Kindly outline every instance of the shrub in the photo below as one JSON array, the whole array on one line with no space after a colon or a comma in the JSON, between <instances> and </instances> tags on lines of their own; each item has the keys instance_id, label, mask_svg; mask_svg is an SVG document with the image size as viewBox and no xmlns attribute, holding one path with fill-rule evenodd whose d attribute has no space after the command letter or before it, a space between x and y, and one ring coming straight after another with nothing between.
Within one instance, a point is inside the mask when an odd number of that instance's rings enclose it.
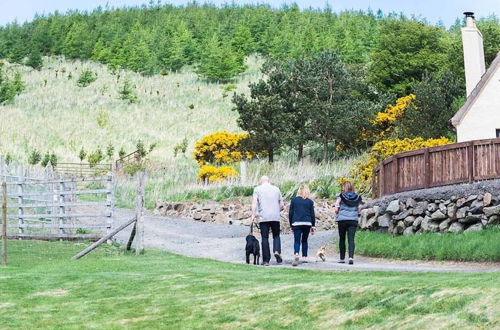
<instances>
[{"instance_id":1,"label":"shrub","mask_svg":"<svg viewBox=\"0 0 500 330\"><path fill-rule=\"evenodd\" d=\"M19 72L16 72L13 78L11 80L4 72L3 68L3 64L4 63L0 62L0 104L2 104L13 101L16 95L20 94L24 90L25 86L22 80L21 81L21 76Z\"/></svg>"},{"instance_id":2,"label":"shrub","mask_svg":"<svg viewBox=\"0 0 500 330\"><path fill-rule=\"evenodd\" d=\"M252 158L253 154L249 152L246 152L242 146L242 141L248 138L248 133L230 133L226 131L221 131L219 132L213 133L204 137L195 144L194 158L200 166L206 165L207 163L217 165L234 163L246 158Z\"/></svg>"},{"instance_id":3,"label":"shrub","mask_svg":"<svg viewBox=\"0 0 500 330\"><path fill-rule=\"evenodd\" d=\"M88 86L97 79L97 74L89 70L86 70L82 71L77 81L77 86L82 87L86 87Z\"/></svg>"},{"instance_id":4,"label":"shrub","mask_svg":"<svg viewBox=\"0 0 500 330\"><path fill-rule=\"evenodd\" d=\"M174 147L174 157L177 157L177 155L180 151L180 153L185 154L186 150L187 150L188 142L187 138L184 138L181 143L176 144Z\"/></svg>"},{"instance_id":5,"label":"shrub","mask_svg":"<svg viewBox=\"0 0 500 330\"><path fill-rule=\"evenodd\" d=\"M124 148L122 146L118 152L118 154L119 158L123 158L126 154L126 152Z\"/></svg>"},{"instance_id":6,"label":"shrub","mask_svg":"<svg viewBox=\"0 0 500 330\"><path fill-rule=\"evenodd\" d=\"M410 139L409 138L392 140L383 140L376 143L368 154L368 157L366 161L358 162L350 172L350 176L359 191L364 192L369 191L371 184L373 171L379 163L381 161L392 155L402 152L436 146L450 144L452 141L444 137L437 139L431 139L425 140L419 137L418 138ZM340 180L346 180L346 178L341 178Z\"/></svg>"},{"instance_id":7,"label":"shrub","mask_svg":"<svg viewBox=\"0 0 500 330\"><path fill-rule=\"evenodd\" d=\"M232 167L228 166L215 167L210 165L205 165L200 168L198 175L198 179L204 181L208 183L217 182L222 182L232 178L237 178L239 175Z\"/></svg>"},{"instance_id":8,"label":"shrub","mask_svg":"<svg viewBox=\"0 0 500 330\"><path fill-rule=\"evenodd\" d=\"M110 143L110 145L109 143L106 149L106 154L108 158L109 159L111 160L114 154L114 150L115 150L114 146Z\"/></svg>"},{"instance_id":9,"label":"shrub","mask_svg":"<svg viewBox=\"0 0 500 330\"><path fill-rule=\"evenodd\" d=\"M78 157L80 160L80 162L84 162L82 161L86 158L87 154L84 148L82 147L79 152Z\"/></svg>"},{"instance_id":10,"label":"shrub","mask_svg":"<svg viewBox=\"0 0 500 330\"><path fill-rule=\"evenodd\" d=\"M30 165L34 165L38 164L41 160L42 158L41 153L37 150L35 149L31 151L28 157L28 162Z\"/></svg>"},{"instance_id":11,"label":"shrub","mask_svg":"<svg viewBox=\"0 0 500 330\"><path fill-rule=\"evenodd\" d=\"M90 165L90 167L92 167L100 163L104 158L104 156L100 148L99 148L93 152L89 154L88 153L87 159Z\"/></svg>"}]
</instances>

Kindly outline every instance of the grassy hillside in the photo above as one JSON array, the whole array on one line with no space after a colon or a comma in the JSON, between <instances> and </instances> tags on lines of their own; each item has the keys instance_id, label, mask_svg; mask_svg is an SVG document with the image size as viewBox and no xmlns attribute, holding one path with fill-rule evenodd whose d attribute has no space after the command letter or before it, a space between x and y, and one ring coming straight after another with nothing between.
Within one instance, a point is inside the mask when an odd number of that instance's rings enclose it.
<instances>
[{"instance_id":1,"label":"grassy hillside","mask_svg":"<svg viewBox=\"0 0 500 330\"><path fill-rule=\"evenodd\" d=\"M44 68L40 71L18 66L14 69L21 71L26 85L25 91L15 99L14 103L0 107L3 120L0 121L0 154L11 153L15 159L26 160L27 153L34 149L55 152L60 159L66 161L77 161L78 152L82 146L90 152L99 146L104 149L111 143L117 152L122 146L128 151L133 151L137 140L141 139L148 143L155 142L159 144L151 157L159 162L173 157L173 147L186 137L191 148L197 139L209 133L223 129L231 131L239 131L236 123L237 113L231 110L231 92L224 98L222 89L225 85L209 84L198 79L195 73L188 69L164 76L157 75L148 78L132 72L118 71L115 75L107 66L91 62L67 61L61 58L45 58ZM238 93L246 91L249 82L258 78L261 60L251 56L247 61L248 69L236 83ZM135 105L119 99L119 90L126 78L137 87L138 101ZM76 82L83 69L88 69L97 73L98 79L87 87L77 87Z\"/></svg>"},{"instance_id":2,"label":"grassy hillside","mask_svg":"<svg viewBox=\"0 0 500 330\"><path fill-rule=\"evenodd\" d=\"M69 261L70 257L86 245L81 243L10 241L9 246L10 266L0 270L0 323L4 329L31 328L121 328L274 329L282 328L297 329L359 329L374 328L395 329L478 328L491 329L500 327L500 290L498 273L473 274L429 273L417 276L413 273L371 272L321 272L230 264L201 259L194 259L151 250L138 257L126 254L115 247L102 247L78 262Z\"/></svg>"}]
</instances>

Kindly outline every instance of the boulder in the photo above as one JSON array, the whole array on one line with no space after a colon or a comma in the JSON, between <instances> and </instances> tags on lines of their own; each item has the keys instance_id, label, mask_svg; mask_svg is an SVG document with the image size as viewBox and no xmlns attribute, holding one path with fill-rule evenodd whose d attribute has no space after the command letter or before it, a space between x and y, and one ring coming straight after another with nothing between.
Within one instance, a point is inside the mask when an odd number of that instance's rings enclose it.
<instances>
[{"instance_id":1,"label":"boulder","mask_svg":"<svg viewBox=\"0 0 500 330\"><path fill-rule=\"evenodd\" d=\"M406 207L409 208L414 208L416 206L417 202L412 198L408 198L406 201Z\"/></svg>"},{"instance_id":2,"label":"boulder","mask_svg":"<svg viewBox=\"0 0 500 330\"><path fill-rule=\"evenodd\" d=\"M483 229L483 227L482 223L479 222L479 223L474 224L467 228L464 232L468 232L479 231Z\"/></svg>"},{"instance_id":3,"label":"boulder","mask_svg":"<svg viewBox=\"0 0 500 330\"><path fill-rule=\"evenodd\" d=\"M448 219L443 221L439 224L439 231L443 232L447 230L450 224L451 220Z\"/></svg>"},{"instance_id":4,"label":"boulder","mask_svg":"<svg viewBox=\"0 0 500 330\"><path fill-rule=\"evenodd\" d=\"M415 216L409 216L407 217L403 220L406 226L411 226L415 220Z\"/></svg>"},{"instance_id":5,"label":"boulder","mask_svg":"<svg viewBox=\"0 0 500 330\"><path fill-rule=\"evenodd\" d=\"M392 221L391 216L388 214L383 214L377 218L378 226L381 227L387 228Z\"/></svg>"},{"instance_id":6,"label":"boulder","mask_svg":"<svg viewBox=\"0 0 500 330\"><path fill-rule=\"evenodd\" d=\"M429 231L432 232L438 232L439 230L439 224L435 222L430 222L429 225Z\"/></svg>"},{"instance_id":7,"label":"boulder","mask_svg":"<svg viewBox=\"0 0 500 330\"><path fill-rule=\"evenodd\" d=\"M213 220L215 223L222 224L228 223L229 219L227 215L224 213L219 213L214 216Z\"/></svg>"},{"instance_id":8,"label":"boulder","mask_svg":"<svg viewBox=\"0 0 500 330\"><path fill-rule=\"evenodd\" d=\"M428 203L427 211L431 212L431 213L435 212L438 208L438 205L435 203L430 203L429 205Z\"/></svg>"},{"instance_id":9,"label":"boulder","mask_svg":"<svg viewBox=\"0 0 500 330\"><path fill-rule=\"evenodd\" d=\"M478 196L479 195L471 195L467 197L465 201L465 203L469 203L475 200L477 200Z\"/></svg>"},{"instance_id":10,"label":"boulder","mask_svg":"<svg viewBox=\"0 0 500 330\"><path fill-rule=\"evenodd\" d=\"M459 208L463 206L466 202L466 199L464 198L459 198L456 202L457 207Z\"/></svg>"},{"instance_id":11,"label":"boulder","mask_svg":"<svg viewBox=\"0 0 500 330\"><path fill-rule=\"evenodd\" d=\"M429 231L429 227L431 222L431 218L427 216L425 216L421 222L421 224L420 225L423 232Z\"/></svg>"},{"instance_id":12,"label":"boulder","mask_svg":"<svg viewBox=\"0 0 500 330\"><path fill-rule=\"evenodd\" d=\"M437 221L446 219L448 217L440 210L436 210L433 214L432 212L431 218L432 220Z\"/></svg>"},{"instance_id":13,"label":"boulder","mask_svg":"<svg viewBox=\"0 0 500 330\"><path fill-rule=\"evenodd\" d=\"M496 205L498 206L484 207L483 210L484 214L488 217L492 216L493 215L499 215L500 213L500 205Z\"/></svg>"},{"instance_id":14,"label":"boulder","mask_svg":"<svg viewBox=\"0 0 500 330\"><path fill-rule=\"evenodd\" d=\"M412 226L416 229L420 226L422 221L424 218L421 216L418 217L413 221Z\"/></svg>"},{"instance_id":15,"label":"boulder","mask_svg":"<svg viewBox=\"0 0 500 330\"><path fill-rule=\"evenodd\" d=\"M447 208L445 203L440 203L438 207L440 211L444 214L448 213L447 212Z\"/></svg>"},{"instance_id":16,"label":"boulder","mask_svg":"<svg viewBox=\"0 0 500 330\"><path fill-rule=\"evenodd\" d=\"M498 215L493 215L489 217L488 220L487 224L490 225L496 225L500 223L500 216Z\"/></svg>"},{"instance_id":17,"label":"boulder","mask_svg":"<svg viewBox=\"0 0 500 330\"><path fill-rule=\"evenodd\" d=\"M477 214L482 213L484 206L482 201L474 200L471 205L469 209L469 213L470 212L474 214Z\"/></svg>"},{"instance_id":18,"label":"boulder","mask_svg":"<svg viewBox=\"0 0 500 330\"><path fill-rule=\"evenodd\" d=\"M211 214L207 213L203 214L203 215L201 219L202 222L209 222L213 219L212 218Z\"/></svg>"},{"instance_id":19,"label":"boulder","mask_svg":"<svg viewBox=\"0 0 500 330\"><path fill-rule=\"evenodd\" d=\"M453 222L448 229L448 232L453 233L458 233L463 232L464 228L464 225L458 222Z\"/></svg>"},{"instance_id":20,"label":"boulder","mask_svg":"<svg viewBox=\"0 0 500 330\"><path fill-rule=\"evenodd\" d=\"M396 214L399 212L400 208L399 200L394 200L390 202L386 209L386 213L391 214L391 215Z\"/></svg>"},{"instance_id":21,"label":"boulder","mask_svg":"<svg viewBox=\"0 0 500 330\"><path fill-rule=\"evenodd\" d=\"M425 210L426 211L428 206L428 202L426 201L422 201L424 202L418 202L414 208L413 209L413 215L417 216L425 214Z\"/></svg>"},{"instance_id":22,"label":"boulder","mask_svg":"<svg viewBox=\"0 0 500 330\"><path fill-rule=\"evenodd\" d=\"M399 221L397 224L395 230L396 228L396 234L402 234L404 231L406 227L403 221Z\"/></svg>"},{"instance_id":23,"label":"boulder","mask_svg":"<svg viewBox=\"0 0 500 330\"><path fill-rule=\"evenodd\" d=\"M492 200L492 194L488 192L486 192L483 197L483 206L489 206L491 204Z\"/></svg>"},{"instance_id":24,"label":"boulder","mask_svg":"<svg viewBox=\"0 0 500 330\"><path fill-rule=\"evenodd\" d=\"M202 213L198 211L193 214L193 219L197 221L201 220L203 215L202 214Z\"/></svg>"},{"instance_id":25,"label":"boulder","mask_svg":"<svg viewBox=\"0 0 500 330\"><path fill-rule=\"evenodd\" d=\"M414 230L413 227L409 226L411 227L407 227L403 232L404 237L405 236L409 235L413 235L414 234Z\"/></svg>"},{"instance_id":26,"label":"boulder","mask_svg":"<svg viewBox=\"0 0 500 330\"><path fill-rule=\"evenodd\" d=\"M462 207L458 209L456 213L456 217L457 219L461 219L465 218L468 210L468 207L464 206L466 207Z\"/></svg>"},{"instance_id":27,"label":"boulder","mask_svg":"<svg viewBox=\"0 0 500 330\"><path fill-rule=\"evenodd\" d=\"M406 218L407 217L412 214L411 210L406 210L402 212L397 215L394 216L394 219L397 220L402 220Z\"/></svg>"},{"instance_id":28,"label":"boulder","mask_svg":"<svg viewBox=\"0 0 500 330\"><path fill-rule=\"evenodd\" d=\"M460 223L469 224L475 223L481 221L481 217L480 215L476 215L470 214L463 218L458 220Z\"/></svg>"},{"instance_id":29,"label":"boulder","mask_svg":"<svg viewBox=\"0 0 500 330\"><path fill-rule=\"evenodd\" d=\"M452 203L447 206L447 211L446 213L449 219L455 220L456 219L457 207L455 204L456 203Z\"/></svg>"},{"instance_id":30,"label":"boulder","mask_svg":"<svg viewBox=\"0 0 500 330\"><path fill-rule=\"evenodd\" d=\"M376 227L377 219L377 218L378 217L374 216L369 219L368 220L366 224L366 228L368 229L372 229Z\"/></svg>"}]
</instances>

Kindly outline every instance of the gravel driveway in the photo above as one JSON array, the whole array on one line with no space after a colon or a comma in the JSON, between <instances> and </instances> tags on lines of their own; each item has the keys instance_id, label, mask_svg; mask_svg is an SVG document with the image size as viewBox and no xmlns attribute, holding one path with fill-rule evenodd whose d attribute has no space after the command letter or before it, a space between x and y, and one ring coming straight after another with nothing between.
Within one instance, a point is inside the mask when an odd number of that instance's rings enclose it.
<instances>
[{"instance_id":1,"label":"gravel driveway","mask_svg":"<svg viewBox=\"0 0 500 330\"><path fill-rule=\"evenodd\" d=\"M245 226L238 226L208 223L156 216L148 213L144 216L145 230L145 248L156 248L191 257L208 258L227 262L240 263L245 263L245 237L248 233L249 228ZM296 268L303 268L321 270L353 270L374 271L449 272L453 271L462 272L477 272L500 271L500 263L419 262L390 260L361 257L356 256L354 265L339 264L335 262L338 257L333 252L334 247L330 244L328 257L326 262L315 262L315 252L322 244L328 244L337 239L337 234L333 231L323 231L310 236L309 243L310 254L313 262L300 265ZM293 251L293 236L288 234L281 237L284 263L278 267L291 267L291 262ZM134 216L134 212L130 210L116 210L115 226L121 224ZM132 225L115 236L116 240L121 243L126 243L132 229ZM270 265L277 266L273 260Z\"/></svg>"}]
</instances>

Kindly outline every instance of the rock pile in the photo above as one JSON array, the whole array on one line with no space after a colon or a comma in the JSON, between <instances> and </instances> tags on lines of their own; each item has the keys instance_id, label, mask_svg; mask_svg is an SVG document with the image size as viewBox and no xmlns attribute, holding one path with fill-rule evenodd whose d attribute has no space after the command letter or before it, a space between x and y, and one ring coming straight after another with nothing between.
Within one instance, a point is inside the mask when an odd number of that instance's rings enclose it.
<instances>
[{"instance_id":1,"label":"rock pile","mask_svg":"<svg viewBox=\"0 0 500 330\"><path fill-rule=\"evenodd\" d=\"M223 202L219 203L213 202L208 202L204 204L192 203L182 203L157 201L154 212L158 215L167 216L205 222L212 222L225 224L250 226L251 209L250 205L239 203L241 202ZM334 201L328 200L315 200L316 226L317 230L327 230L333 228L335 225L333 217L334 213ZM281 215L282 229L285 232L289 232L288 215L289 204L287 202Z\"/></svg>"},{"instance_id":2,"label":"rock pile","mask_svg":"<svg viewBox=\"0 0 500 330\"><path fill-rule=\"evenodd\" d=\"M360 225L362 229L387 231L392 234L399 235L408 235L427 232L449 232L456 233L481 230L487 225L498 225L500 221L500 196L493 196L490 192L482 194L459 197L454 196L445 200L416 199L410 198L403 200L397 199L390 201L384 209L384 205L375 205L361 210Z\"/></svg>"}]
</instances>

